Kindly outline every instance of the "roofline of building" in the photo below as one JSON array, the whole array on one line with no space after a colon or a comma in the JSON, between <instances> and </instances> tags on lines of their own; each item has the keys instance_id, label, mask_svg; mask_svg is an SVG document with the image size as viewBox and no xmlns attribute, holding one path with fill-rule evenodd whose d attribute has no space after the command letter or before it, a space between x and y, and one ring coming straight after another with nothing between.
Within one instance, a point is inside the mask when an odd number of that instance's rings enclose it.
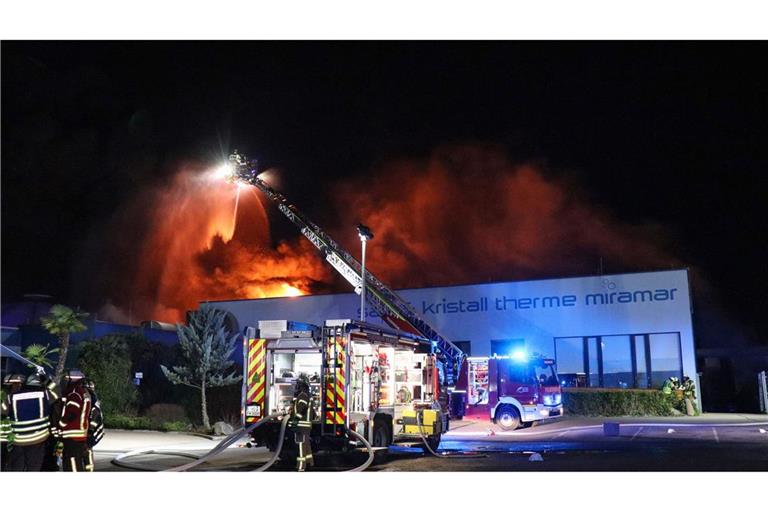
<instances>
[{"instance_id":1,"label":"roofline of building","mask_svg":"<svg viewBox=\"0 0 768 512\"><path fill-rule=\"evenodd\" d=\"M683 271L690 273L689 267L680 267L667 269L630 272L607 274L593 274L577 276L561 277L552 277L548 278L504 281L479 282L453 285L436 285L414 288L406 288L394 289L398 293L403 292L441 288L454 288L498 284L524 283L553 281L575 279L579 279L599 277L614 277L618 276ZM340 292L336 293L324 293L305 295L294 297L288 296L257 298L232 299L210 300L200 301L199 304L209 304L230 302L274 300L279 300L308 297L351 295L355 295L354 292Z\"/></svg>"}]
</instances>

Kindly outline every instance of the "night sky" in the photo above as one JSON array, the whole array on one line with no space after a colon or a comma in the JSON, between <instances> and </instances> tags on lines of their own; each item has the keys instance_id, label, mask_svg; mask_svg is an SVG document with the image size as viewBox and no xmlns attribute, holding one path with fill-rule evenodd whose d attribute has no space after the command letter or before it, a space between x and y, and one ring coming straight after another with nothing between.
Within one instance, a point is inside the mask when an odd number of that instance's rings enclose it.
<instances>
[{"instance_id":1,"label":"night sky","mask_svg":"<svg viewBox=\"0 0 768 512\"><path fill-rule=\"evenodd\" d=\"M578 182L590 200L624 223L664 225L667 249L709 283L703 301L712 301L745 332L758 341L768 339L768 252L765 222L768 212L764 174L768 168L768 75L764 70L765 43L532 42L334 43L186 42L2 42L2 299L8 303L27 293L49 293L63 302L88 304L100 298L83 296L79 264L95 229L140 188L169 176L178 160L215 161L236 147L260 159L263 165L286 169L281 189L323 222L329 213L318 205L317 194L330 194L329 184L364 175L383 162L405 157L424 157L440 146L470 142L497 144L515 160L537 162ZM276 236L292 236L285 224L275 226Z\"/></svg>"}]
</instances>

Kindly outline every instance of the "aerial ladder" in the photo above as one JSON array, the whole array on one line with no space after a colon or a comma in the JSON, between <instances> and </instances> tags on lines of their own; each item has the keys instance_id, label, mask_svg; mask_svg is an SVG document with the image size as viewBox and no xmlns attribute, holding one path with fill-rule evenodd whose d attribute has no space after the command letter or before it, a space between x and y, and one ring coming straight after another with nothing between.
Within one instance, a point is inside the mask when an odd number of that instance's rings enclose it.
<instances>
[{"instance_id":1,"label":"aerial ladder","mask_svg":"<svg viewBox=\"0 0 768 512\"><path fill-rule=\"evenodd\" d=\"M232 169L232 178L237 181L249 184L257 188L276 204L278 208L323 255L330 265L335 269L351 284L358 295L362 293L365 279L365 300L387 324L394 328L412 332L432 341L432 352L443 365L445 385L454 386L457 375L465 356L459 348L422 318L409 303L388 287L366 268L364 277L361 264L329 235L307 217L281 193L275 190L259 177L258 163L235 151L229 158Z\"/></svg>"}]
</instances>

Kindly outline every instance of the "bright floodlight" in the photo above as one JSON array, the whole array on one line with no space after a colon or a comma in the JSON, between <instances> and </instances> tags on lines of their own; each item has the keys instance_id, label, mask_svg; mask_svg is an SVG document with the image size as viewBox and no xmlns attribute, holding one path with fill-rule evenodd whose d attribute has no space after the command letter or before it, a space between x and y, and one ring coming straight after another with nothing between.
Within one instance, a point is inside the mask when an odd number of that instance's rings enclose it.
<instances>
[{"instance_id":1,"label":"bright floodlight","mask_svg":"<svg viewBox=\"0 0 768 512\"><path fill-rule=\"evenodd\" d=\"M221 165L213 170L213 175L216 179L225 180L231 179L233 175L233 167L231 163L227 162Z\"/></svg>"}]
</instances>

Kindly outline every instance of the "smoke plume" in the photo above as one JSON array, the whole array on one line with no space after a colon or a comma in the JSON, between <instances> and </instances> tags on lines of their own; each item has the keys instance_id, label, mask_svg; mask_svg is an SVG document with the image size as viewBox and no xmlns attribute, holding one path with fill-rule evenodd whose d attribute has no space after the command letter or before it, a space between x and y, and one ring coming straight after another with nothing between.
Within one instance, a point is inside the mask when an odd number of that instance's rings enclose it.
<instances>
[{"instance_id":1,"label":"smoke plume","mask_svg":"<svg viewBox=\"0 0 768 512\"><path fill-rule=\"evenodd\" d=\"M365 177L341 182L334 187L335 196L343 198L343 208L336 212L337 224L326 229L357 257L360 244L351 225L361 221L373 229L376 238L369 244L368 267L394 288L590 274L664 268L681 264L659 245L664 236L656 226L630 226L614 219L609 212L589 201L573 182L533 164L515 164L498 148L482 145L464 145L437 149L429 158L401 160L384 164ZM113 284L102 300L112 300L102 312L113 318L125 318L127 310L133 320L179 321L202 300L233 299L299 295L321 291L341 291L330 267L299 233L291 240L272 241L268 219L258 190L211 179L209 173L186 165L168 183L146 192L119 214L114 226L115 234L131 231L123 228L143 222L146 228L121 245L121 277L111 276Z\"/></svg>"}]
</instances>

